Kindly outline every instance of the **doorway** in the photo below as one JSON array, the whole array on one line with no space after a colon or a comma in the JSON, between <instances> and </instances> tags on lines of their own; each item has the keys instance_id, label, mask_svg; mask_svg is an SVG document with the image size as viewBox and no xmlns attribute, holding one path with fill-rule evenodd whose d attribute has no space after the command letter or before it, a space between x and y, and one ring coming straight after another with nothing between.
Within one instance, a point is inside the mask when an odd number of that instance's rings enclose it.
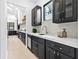
<instances>
[{"instance_id":1,"label":"doorway","mask_svg":"<svg viewBox=\"0 0 79 59\"><path fill-rule=\"evenodd\" d=\"M9 3L8 1L7 6L7 14L8 12L7 17L7 24L8 38L8 42L7 40L8 44L7 42L8 50L8 59L24 59L27 57L24 57L26 50L25 51L26 45L26 8L22 7L23 6L16 5L12 3ZM22 56L23 56L23 57L22 58Z\"/></svg>"}]
</instances>

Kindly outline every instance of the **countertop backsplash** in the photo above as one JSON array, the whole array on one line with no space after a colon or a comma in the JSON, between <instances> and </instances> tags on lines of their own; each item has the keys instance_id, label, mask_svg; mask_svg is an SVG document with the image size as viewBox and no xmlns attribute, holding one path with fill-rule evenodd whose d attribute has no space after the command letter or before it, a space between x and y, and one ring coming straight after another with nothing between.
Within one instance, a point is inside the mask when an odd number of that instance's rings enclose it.
<instances>
[{"instance_id":1,"label":"countertop backsplash","mask_svg":"<svg viewBox=\"0 0 79 59\"><path fill-rule=\"evenodd\" d=\"M47 27L47 31L49 35L58 36L58 32L62 32L63 28L66 28L67 33L67 37L70 38L74 38L78 39L78 35L77 37L78 33L78 22L74 22L64 23L58 24L52 23L49 21L45 22L47 21L44 21L42 26L37 26L32 28L36 28L38 33L43 33L43 30L41 29L44 25L45 26Z\"/></svg>"}]
</instances>

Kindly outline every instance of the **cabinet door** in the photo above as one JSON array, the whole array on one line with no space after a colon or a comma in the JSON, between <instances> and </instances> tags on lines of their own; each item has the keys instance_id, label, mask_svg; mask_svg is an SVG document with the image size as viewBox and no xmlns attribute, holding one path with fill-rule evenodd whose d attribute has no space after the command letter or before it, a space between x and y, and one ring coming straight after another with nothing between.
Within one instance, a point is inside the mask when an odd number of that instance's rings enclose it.
<instances>
[{"instance_id":1,"label":"cabinet door","mask_svg":"<svg viewBox=\"0 0 79 59\"><path fill-rule=\"evenodd\" d=\"M39 59L45 59L45 52L44 45L40 44L39 45L39 51L38 49L39 53Z\"/></svg>"},{"instance_id":2,"label":"cabinet door","mask_svg":"<svg viewBox=\"0 0 79 59\"><path fill-rule=\"evenodd\" d=\"M36 15L37 17L37 11L36 13L37 9L35 6L34 11L34 18L35 16L34 21L34 26L37 26L37 20Z\"/></svg>"},{"instance_id":3,"label":"cabinet door","mask_svg":"<svg viewBox=\"0 0 79 59\"><path fill-rule=\"evenodd\" d=\"M39 25L41 25L42 18L42 14L41 7L38 6L36 9L36 23L37 27Z\"/></svg>"},{"instance_id":4,"label":"cabinet door","mask_svg":"<svg viewBox=\"0 0 79 59\"><path fill-rule=\"evenodd\" d=\"M67 22L65 21L69 21L73 20L73 11L74 13L73 6L73 0L67 0L63 1L65 2L65 20L63 21Z\"/></svg>"},{"instance_id":5,"label":"cabinet door","mask_svg":"<svg viewBox=\"0 0 79 59\"><path fill-rule=\"evenodd\" d=\"M75 59L73 58L61 53L59 54L58 52L58 55L60 55L60 59Z\"/></svg>"},{"instance_id":6,"label":"cabinet door","mask_svg":"<svg viewBox=\"0 0 79 59\"><path fill-rule=\"evenodd\" d=\"M36 7L32 9L32 16L31 14L32 18L32 26L37 26L41 25L42 19L42 10L40 6L36 6Z\"/></svg>"},{"instance_id":7,"label":"cabinet door","mask_svg":"<svg viewBox=\"0 0 79 59\"><path fill-rule=\"evenodd\" d=\"M75 59L78 59L78 49L74 50L76 51L75 54Z\"/></svg>"},{"instance_id":8,"label":"cabinet door","mask_svg":"<svg viewBox=\"0 0 79 59\"><path fill-rule=\"evenodd\" d=\"M62 22L62 14L61 14L63 10L62 4L62 0L54 0L53 5L53 21L54 23L58 23Z\"/></svg>"},{"instance_id":9,"label":"cabinet door","mask_svg":"<svg viewBox=\"0 0 79 59\"><path fill-rule=\"evenodd\" d=\"M25 46L26 44L26 35L27 34L23 33L23 42Z\"/></svg>"},{"instance_id":10,"label":"cabinet door","mask_svg":"<svg viewBox=\"0 0 79 59\"><path fill-rule=\"evenodd\" d=\"M64 22L70 22L77 21L77 2L76 1L78 0L73 1L75 0L64 0L65 4L65 18Z\"/></svg>"},{"instance_id":11,"label":"cabinet door","mask_svg":"<svg viewBox=\"0 0 79 59\"><path fill-rule=\"evenodd\" d=\"M25 35L25 33L21 33L21 41L24 43L22 44L26 44Z\"/></svg>"},{"instance_id":12,"label":"cabinet door","mask_svg":"<svg viewBox=\"0 0 79 59\"><path fill-rule=\"evenodd\" d=\"M38 58L38 43L34 41L32 41L32 51Z\"/></svg>"},{"instance_id":13,"label":"cabinet door","mask_svg":"<svg viewBox=\"0 0 79 59\"><path fill-rule=\"evenodd\" d=\"M53 22L56 23L61 23L72 22L77 21L78 17L78 0L54 0L53 7Z\"/></svg>"},{"instance_id":14,"label":"cabinet door","mask_svg":"<svg viewBox=\"0 0 79 59\"><path fill-rule=\"evenodd\" d=\"M46 59L57 59L56 56L56 51L48 47L46 47Z\"/></svg>"},{"instance_id":15,"label":"cabinet door","mask_svg":"<svg viewBox=\"0 0 79 59\"><path fill-rule=\"evenodd\" d=\"M32 15L31 13L32 19L32 26L35 26L35 11L36 10L32 9Z\"/></svg>"}]
</instances>

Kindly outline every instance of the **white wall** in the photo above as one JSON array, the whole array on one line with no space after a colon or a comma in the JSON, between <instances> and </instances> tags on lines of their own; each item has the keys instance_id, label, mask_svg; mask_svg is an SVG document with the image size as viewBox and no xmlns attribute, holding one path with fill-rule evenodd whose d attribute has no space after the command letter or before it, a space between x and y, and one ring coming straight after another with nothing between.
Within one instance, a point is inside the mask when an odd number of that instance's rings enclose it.
<instances>
[{"instance_id":1,"label":"white wall","mask_svg":"<svg viewBox=\"0 0 79 59\"><path fill-rule=\"evenodd\" d=\"M20 27L21 32L22 31L26 30L26 24L21 24Z\"/></svg>"},{"instance_id":2,"label":"white wall","mask_svg":"<svg viewBox=\"0 0 79 59\"><path fill-rule=\"evenodd\" d=\"M62 31L63 28L66 28L67 29L67 33L69 38L70 37L70 38L78 38L77 34L78 35L78 23L77 22L61 23L61 24L55 24L55 23L52 23L52 21L43 21L43 25L47 26L48 34L54 35L54 36L57 36L57 34L58 32ZM48 2L49 0L41 0L37 2L34 6L38 5L42 7L42 11L43 11L43 5ZM42 20L43 20L43 12L42 12ZM39 29L41 29L41 26L39 27ZM38 28L38 27L37 28ZM39 31L38 32L39 32Z\"/></svg>"},{"instance_id":3,"label":"white wall","mask_svg":"<svg viewBox=\"0 0 79 59\"><path fill-rule=\"evenodd\" d=\"M26 8L22 7L16 5L17 9L18 17L18 24L22 24L22 20L23 18L26 14Z\"/></svg>"},{"instance_id":4,"label":"white wall","mask_svg":"<svg viewBox=\"0 0 79 59\"><path fill-rule=\"evenodd\" d=\"M32 31L31 20L31 9L29 8L28 12L27 10L26 22L26 29L27 27L26 31L28 32L31 32Z\"/></svg>"},{"instance_id":5,"label":"white wall","mask_svg":"<svg viewBox=\"0 0 79 59\"><path fill-rule=\"evenodd\" d=\"M6 11L7 12L6 8L7 10L6 5L6 0L0 0L0 59L7 59L7 20L6 13L7 15Z\"/></svg>"},{"instance_id":6,"label":"white wall","mask_svg":"<svg viewBox=\"0 0 79 59\"><path fill-rule=\"evenodd\" d=\"M20 30L25 29L26 29L26 23L23 23L22 18L23 20L24 15L25 16L27 17L26 13L27 15L26 10L26 8L20 7L20 9L18 9L18 24L20 24ZM18 6L17 5L17 7L18 7Z\"/></svg>"}]
</instances>

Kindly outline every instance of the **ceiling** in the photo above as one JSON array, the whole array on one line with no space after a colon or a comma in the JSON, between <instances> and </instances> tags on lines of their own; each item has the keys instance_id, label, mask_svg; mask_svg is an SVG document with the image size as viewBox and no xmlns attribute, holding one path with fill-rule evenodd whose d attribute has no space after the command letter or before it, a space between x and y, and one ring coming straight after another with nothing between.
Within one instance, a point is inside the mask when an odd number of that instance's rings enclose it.
<instances>
[{"instance_id":1,"label":"ceiling","mask_svg":"<svg viewBox=\"0 0 79 59\"><path fill-rule=\"evenodd\" d=\"M8 3L7 8L9 10L7 12L12 15L15 15L15 16L17 15L17 10L19 9L19 10L21 10L22 12L25 12L25 8L11 4L14 4ZM40 0L20 0L24 2L29 5L29 4L32 4L32 5L38 2L38 1L40 1ZM10 0L11 1L11 0ZM12 1L13 1L13 0ZM18 1L18 0L17 0Z\"/></svg>"},{"instance_id":2,"label":"ceiling","mask_svg":"<svg viewBox=\"0 0 79 59\"><path fill-rule=\"evenodd\" d=\"M22 12L23 13L25 13L25 8L17 6L14 5L9 3L7 6L7 10L8 14L10 14L16 16L17 16L18 12L18 10Z\"/></svg>"},{"instance_id":3,"label":"ceiling","mask_svg":"<svg viewBox=\"0 0 79 59\"><path fill-rule=\"evenodd\" d=\"M35 3L39 1L40 0L26 0L27 3L27 1L31 3Z\"/></svg>"}]
</instances>

